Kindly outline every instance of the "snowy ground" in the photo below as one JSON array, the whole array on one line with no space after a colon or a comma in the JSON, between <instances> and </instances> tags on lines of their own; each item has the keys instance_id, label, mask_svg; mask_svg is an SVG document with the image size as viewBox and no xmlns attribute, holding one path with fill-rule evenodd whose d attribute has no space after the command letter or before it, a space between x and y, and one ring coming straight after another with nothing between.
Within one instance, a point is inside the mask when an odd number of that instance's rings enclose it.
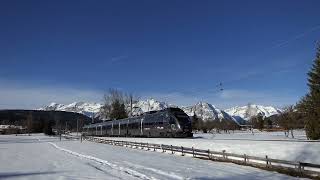
<instances>
[{"instance_id":1,"label":"snowy ground","mask_svg":"<svg viewBox=\"0 0 320 180\"><path fill-rule=\"evenodd\" d=\"M226 150L226 152L241 154L245 154L253 156L265 157L267 154L269 158L271 158L294 161L308 162L313 163L320 164L320 142L308 141L306 140L304 131L295 131L296 138L294 139L285 137L283 132L255 132L253 136L250 132L239 132L227 134L194 134L194 138L190 139L164 138L136 138L106 137L104 138L128 141L144 142L162 144L191 147L202 149L209 149L213 151L219 151Z\"/></svg>"},{"instance_id":2,"label":"snowy ground","mask_svg":"<svg viewBox=\"0 0 320 180\"><path fill-rule=\"evenodd\" d=\"M294 138L291 137L291 134L289 134L289 137L286 137L283 131L279 131L271 132L261 131L254 129L253 133L250 131L230 131L230 134L221 132L220 134L218 133L199 133L194 134L194 137L198 138L211 139L217 139L215 140L222 139L235 139L256 140L263 140L270 141L268 140L297 141L306 141L307 139L306 135L304 130L294 130Z\"/></svg>"},{"instance_id":3,"label":"snowy ground","mask_svg":"<svg viewBox=\"0 0 320 180\"><path fill-rule=\"evenodd\" d=\"M25 136L3 135L0 138L0 179L98 179L201 179L205 180L212 179L278 179L295 179L295 178L277 173L262 170L254 168L227 163L215 162L179 156L133 149L84 141L82 144L78 141L64 140L60 142L57 138L53 138L40 135Z\"/></svg>"}]
</instances>

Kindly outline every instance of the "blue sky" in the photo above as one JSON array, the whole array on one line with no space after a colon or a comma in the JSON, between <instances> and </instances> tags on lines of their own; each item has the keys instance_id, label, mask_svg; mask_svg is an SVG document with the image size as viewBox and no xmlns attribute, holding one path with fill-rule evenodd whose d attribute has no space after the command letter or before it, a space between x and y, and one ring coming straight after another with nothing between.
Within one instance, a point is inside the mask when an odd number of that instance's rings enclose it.
<instances>
[{"instance_id":1,"label":"blue sky","mask_svg":"<svg viewBox=\"0 0 320 180\"><path fill-rule=\"evenodd\" d=\"M251 103L267 105L282 106L295 103L307 92L306 75L314 59L316 42L320 40L320 1L315 0L249 1L223 0L193 1L189 0L145 1L120 0L116 1L71 1L29 1L1 0L0 8L0 108L36 108L52 102L69 103L76 101L101 101L104 92L110 88L115 88L134 93L143 98L151 97L180 105L189 105L199 101L206 101L222 108ZM222 81L223 91L216 87Z\"/></svg>"}]
</instances>

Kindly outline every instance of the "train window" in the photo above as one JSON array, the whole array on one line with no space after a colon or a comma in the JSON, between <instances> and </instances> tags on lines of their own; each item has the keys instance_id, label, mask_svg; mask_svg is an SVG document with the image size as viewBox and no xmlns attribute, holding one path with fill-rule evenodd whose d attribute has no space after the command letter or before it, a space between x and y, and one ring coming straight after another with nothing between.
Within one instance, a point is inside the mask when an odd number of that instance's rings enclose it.
<instances>
[{"instance_id":1,"label":"train window","mask_svg":"<svg viewBox=\"0 0 320 180\"><path fill-rule=\"evenodd\" d=\"M176 113L175 115L177 118L177 119L181 125L183 125L191 123L191 122L188 116L185 114Z\"/></svg>"},{"instance_id":2,"label":"train window","mask_svg":"<svg viewBox=\"0 0 320 180\"><path fill-rule=\"evenodd\" d=\"M169 123L171 124L175 124L175 119L172 117L170 117Z\"/></svg>"}]
</instances>

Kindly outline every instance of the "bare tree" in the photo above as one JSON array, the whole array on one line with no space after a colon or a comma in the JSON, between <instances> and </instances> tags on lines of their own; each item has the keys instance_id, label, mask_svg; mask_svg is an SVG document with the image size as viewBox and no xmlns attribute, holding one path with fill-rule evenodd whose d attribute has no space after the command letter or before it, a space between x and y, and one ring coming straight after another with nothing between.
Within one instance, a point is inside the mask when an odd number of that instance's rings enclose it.
<instances>
[{"instance_id":1,"label":"bare tree","mask_svg":"<svg viewBox=\"0 0 320 180\"><path fill-rule=\"evenodd\" d=\"M103 117L107 119L113 118L115 117L111 117L111 115L118 114L116 117L119 115L119 117L124 117L124 114L122 115L118 113L123 113L121 109L125 108L124 109L126 116L132 116L133 114L133 104L137 103L139 98L133 94L131 93L123 93L122 91L115 89L109 89L109 90L104 96L104 104L101 109L100 112Z\"/></svg>"},{"instance_id":2,"label":"bare tree","mask_svg":"<svg viewBox=\"0 0 320 180\"><path fill-rule=\"evenodd\" d=\"M294 106L290 105L290 106L285 107L283 112L279 115L278 123L285 131L285 136L288 137L290 132L292 138L294 138L293 130L301 126L300 123L298 114L295 110Z\"/></svg>"},{"instance_id":3,"label":"bare tree","mask_svg":"<svg viewBox=\"0 0 320 180\"><path fill-rule=\"evenodd\" d=\"M124 103L123 93L116 89L109 89L107 93L105 94L104 95L104 104L101 109L100 111L101 111L102 116L105 116L103 117L109 120L112 109L112 104L117 101L122 104Z\"/></svg>"},{"instance_id":4,"label":"bare tree","mask_svg":"<svg viewBox=\"0 0 320 180\"><path fill-rule=\"evenodd\" d=\"M259 113L257 115L253 116L250 118L250 122L253 128L258 129L261 131L264 129L264 118L263 114Z\"/></svg>"},{"instance_id":5,"label":"bare tree","mask_svg":"<svg viewBox=\"0 0 320 180\"><path fill-rule=\"evenodd\" d=\"M247 108L245 112L245 115L243 116L248 117L250 116L250 110L249 110L251 106L251 104L249 102L247 105Z\"/></svg>"},{"instance_id":6,"label":"bare tree","mask_svg":"<svg viewBox=\"0 0 320 180\"><path fill-rule=\"evenodd\" d=\"M32 132L33 128L33 119L32 112L29 112L27 118L27 126L29 137Z\"/></svg>"},{"instance_id":7,"label":"bare tree","mask_svg":"<svg viewBox=\"0 0 320 180\"><path fill-rule=\"evenodd\" d=\"M132 93L126 93L124 97L125 103L129 108L127 108L128 113L129 117L132 117L133 115L133 104L137 103L138 102L140 98L136 95L135 95Z\"/></svg>"}]
</instances>

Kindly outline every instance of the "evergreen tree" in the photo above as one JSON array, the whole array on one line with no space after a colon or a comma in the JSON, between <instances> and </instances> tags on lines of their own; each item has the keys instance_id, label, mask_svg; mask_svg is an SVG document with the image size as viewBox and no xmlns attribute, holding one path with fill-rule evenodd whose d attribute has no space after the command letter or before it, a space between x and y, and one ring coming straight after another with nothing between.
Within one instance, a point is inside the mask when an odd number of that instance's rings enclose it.
<instances>
[{"instance_id":1,"label":"evergreen tree","mask_svg":"<svg viewBox=\"0 0 320 180\"><path fill-rule=\"evenodd\" d=\"M258 115L257 118L258 124L258 128L261 132L264 128L264 119L262 118L265 118L261 115Z\"/></svg>"},{"instance_id":2,"label":"evergreen tree","mask_svg":"<svg viewBox=\"0 0 320 180\"><path fill-rule=\"evenodd\" d=\"M47 135L54 135L54 131L53 133L52 128L53 123L51 121L45 120L44 121L43 133Z\"/></svg>"},{"instance_id":3,"label":"evergreen tree","mask_svg":"<svg viewBox=\"0 0 320 180\"><path fill-rule=\"evenodd\" d=\"M313 64L311 69L308 73L308 79L309 93L302 99L298 105L299 112L303 115L305 122L305 128L307 136L310 139L320 139L320 45L319 43L317 50L316 57Z\"/></svg>"},{"instance_id":4,"label":"evergreen tree","mask_svg":"<svg viewBox=\"0 0 320 180\"><path fill-rule=\"evenodd\" d=\"M192 118L192 129L195 130L199 130L199 122L200 124L199 119L195 113L194 116Z\"/></svg>"},{"instance_id":5,"label":"evergreen tree","mask_svg":"<svg viewBox=\"0 0 320 180\"><path fill-rule=\"evenodd\" d=\"M112 103L111 107L112 107L110 114L110 118L113 119L121 119L126 118L128 117L127 113L125 109L125 105L118 100L116 100Z\"/></svg>"}]
</instances>

